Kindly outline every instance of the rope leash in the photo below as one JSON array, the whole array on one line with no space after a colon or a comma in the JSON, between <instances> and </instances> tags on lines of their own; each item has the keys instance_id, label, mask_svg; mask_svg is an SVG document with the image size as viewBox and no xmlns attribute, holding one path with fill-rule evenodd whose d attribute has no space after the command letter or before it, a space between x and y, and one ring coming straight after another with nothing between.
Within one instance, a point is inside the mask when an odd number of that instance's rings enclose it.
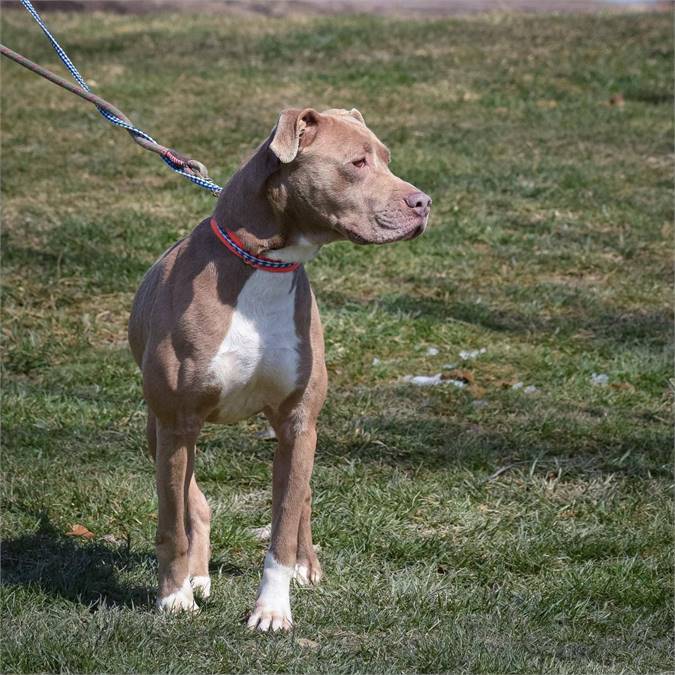
<instances>
[{"instance_id":1,"label":"rope leash","mask_svg":"<svg viewBox=\"0 0 675 675\"><path fill-rule=\"evenodd\" d=\"M104 99L92 93L89 86L58 42L48 29L44 22L29 0L19 0L39 25L59 57L77 83L77 86L71 83L14 51L0 44L0 53L26 68L95 105L102 116L111 123L126 130L137 144L146 149L159 154L163 161L175 172L215 195L219 194L222 188L209 177L207 169L203 164L158 143L148 134L134 126L130 120L118 109Z\"/></svg>"}]
</instances>

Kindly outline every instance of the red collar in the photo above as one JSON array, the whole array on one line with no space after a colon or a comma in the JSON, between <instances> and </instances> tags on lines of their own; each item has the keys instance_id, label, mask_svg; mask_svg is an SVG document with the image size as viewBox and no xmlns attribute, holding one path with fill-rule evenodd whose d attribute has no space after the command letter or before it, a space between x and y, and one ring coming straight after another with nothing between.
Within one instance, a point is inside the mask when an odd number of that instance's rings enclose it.
<instances>
[{"instance_id":1,"label":"red collar","mask_svg":"<svg viewBox=\"0 0 675 675\"><path fill-rule=\"evenodd\" d=\"M293 263L274 260L266 257L256 256L247 251L237 236L231 231L218 225L214 215L210 222L212 231L226 248L240 259L246 264L256 269L277 273L292 272L300 267L300 263L297 262Z\"/></svg>"}]
</instances>

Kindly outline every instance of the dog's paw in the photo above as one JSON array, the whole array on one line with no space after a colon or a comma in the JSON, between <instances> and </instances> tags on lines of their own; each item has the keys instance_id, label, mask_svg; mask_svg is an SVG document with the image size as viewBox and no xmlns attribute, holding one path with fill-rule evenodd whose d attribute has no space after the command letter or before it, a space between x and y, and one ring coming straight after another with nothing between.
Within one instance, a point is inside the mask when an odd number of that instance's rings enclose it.
<instances>
[{"instance_id":1,"label":"dog's paw","mask_svg":"<svg viewBox=\"0 0 675 675\"><path fill-rule=\"evenodd\" d=\"M266 633L270 628L275 632L279 630L289 631L293 626L289 603L284 606L273 606L257 603L248 620L247 625L250 630L259 630Z\"/></svg>"},{"instance_id":2,"label":"dog's paw","mask_svg":"<svg viewBox=\"0 0 675 675\"><path fill-rule=\"evenodd\" d=\"M315 586L319 584L322 578L322 571L319 562L315 559L313 562L302 560L295 564L294 577L297 584L301 586L307 586L310 584Z\"/></svg>"},{"instance_id":3,"label":"dog's paw","mask_svg":"<svg viewBox=\"0 0 675 675\"><path fill-rule=\"evenodd\" d=\"M194 596L202 600L206 600L210 597L211 591L211 580L209 576L193 576L189 579Z\"/></svg>"},{"instance_id":4,"label":"dog's paw","mask_svg":"<svg viewBox=\"0 0 675 675\"><path fill-rule=\"evenodd\" d=\"M294 568L280 564L269 551L265 558L262 580L254 609L247 622L248 628L252 630L256 629L265 632L271 628L273 631L282 630L290 630L292 623L289 588L291 579L294 574Z\"/></svg>"},{"instance_id":5,"label":"dog's paw","mask_svg":"<svg viewBox=\"0 0 675 675\"><path fill-rule=\"evenodd\" d=\"M166 596L157 599L157 607L160 612L177 613L185 611L190 612L198 612L199 608L195 602L192 587L187 579L180 589Z\"/></svg>"}]
</instances>

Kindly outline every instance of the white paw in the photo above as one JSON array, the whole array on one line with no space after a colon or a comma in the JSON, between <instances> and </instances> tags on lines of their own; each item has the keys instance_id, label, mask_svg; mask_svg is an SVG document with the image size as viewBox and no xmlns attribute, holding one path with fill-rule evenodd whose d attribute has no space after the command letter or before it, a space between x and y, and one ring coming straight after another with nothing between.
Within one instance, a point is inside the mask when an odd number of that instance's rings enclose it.
<instances>
[{"instance_id":1,"label":"white paw","mask_svg":"<svg viewBox=\"0 0 675 675\"><path fill-rule=\"evenodd\" d=\"M294 576L294 581L301 586L308 586L310 583L315 586L320 583L322 576L321 570L315 566L310 573L308 566L304 563L298 563L295 565Z\"/></svg>"},{"instance_id":2,"label":"white paw","mask_svg":"<svg viewBox=\"0 0 675 675\"><path fill-rule=\"evenodd\" d=\"M264 606L257 602L256 605L247 623L248 628L252 630L257 629L263 632L267 632L270 628L275 632L281 629L287 631L291 629L293 624L289 605L284 608L279 609L274 607Z\"/></svg>"},{"instance_id":3,"label":"white paw","mask_svg":"<svg viewBox=\"0 0 675 675\"><path fill-rule=\"evenodd\" d=\"M294 568L282 565L275 560L272 554L268 553L265 558L262 581L261 582L255 607L246 624L250 630L256 629L265 632L271 628L274 631L281 630L289 630L293 625L290 606L290 581L294 573Z\"/></svg>"},{"instance_id":4,"label":"white paw","mask_svg":"<svg viewBox=\"0 0 675 675\"><path fill-rule=\"evenodd\" d=\"M182 587L177 591L165 597L157 599L157 608L163 612L176 613L184 611L193 612L200 611L196 603L195 603L192 589L187 578Z\"/></svg>"},{"instance_id":5,"label":"white paw","mask_svg":"<svg viewBox=\"0 0 675 675\"><path fill-rule=\"evenodd\" d=\"M194 595L199 598L205 600L209 598L211 593L211 580L209 576L194 576L190 578L190 582Z\"/></svg>"}]
</instances>

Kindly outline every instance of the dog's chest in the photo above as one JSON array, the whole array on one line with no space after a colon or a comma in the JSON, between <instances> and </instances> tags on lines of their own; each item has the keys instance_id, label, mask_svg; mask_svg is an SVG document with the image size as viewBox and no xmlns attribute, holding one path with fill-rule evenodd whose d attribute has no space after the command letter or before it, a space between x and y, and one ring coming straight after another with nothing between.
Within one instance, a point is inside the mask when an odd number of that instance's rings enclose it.
<instances>
[{"instance_id":1,"label":"dog's chest","mask_svg":"<svg viewBox=\"0 0 675 675\"><path fill-rule=\"evenodd\" d=\"M257 270L246 282L237 299L228 331L210 364L210 372L220 391L218 409L213 416L217 421L229 423L244 419L268 406L274 409L296 388L299 360L298 348L299 344L295 322L295 287L293 274L276 274Z\"/></svg>"}]
</instances>

